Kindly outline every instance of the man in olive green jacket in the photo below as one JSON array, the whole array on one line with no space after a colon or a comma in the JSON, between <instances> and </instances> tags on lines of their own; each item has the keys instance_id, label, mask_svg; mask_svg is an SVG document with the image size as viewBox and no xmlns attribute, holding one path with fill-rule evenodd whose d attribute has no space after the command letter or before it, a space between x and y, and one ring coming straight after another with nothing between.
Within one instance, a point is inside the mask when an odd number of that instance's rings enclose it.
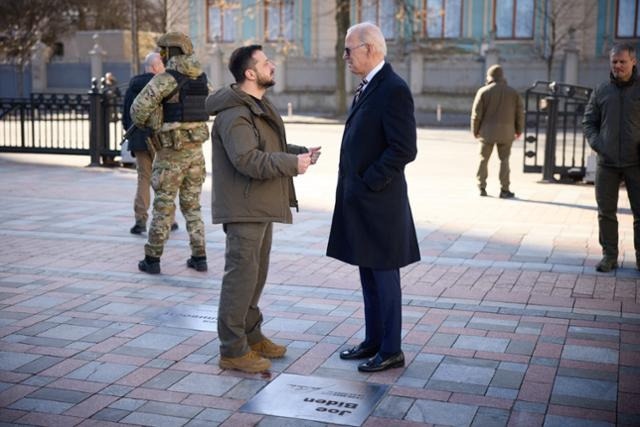
<instances>
[{"instance_id":1,"label":"man in olive green jacket","mask_svg":"<svg viewBox=\"0 0 640 427\"><path fill-rule=\"evenodd\" d=\"M471 114L471 129L475 138L481 143L480 154L481 160L477 172L477 178L481 196L487 196L486 183L488 172L487 167L494 145L496 145L500 162L500 169L499 176L501 187L500 198L514 198L514 193L510 191L509 168L509 158L513 141L522 134L524 126L524 112L523 103L516 90L507 85L502 69L498 64L488 68L486 85L479 89L475 97Z\"/></svg>"},{"instance_id":2,"label":"man in olive green jacket","mask_svg":"<svg viewBox=\"0 0 640 427\"><path fill-rule=\"evenodd\" d=\"M272 86L275 67L257 44L236 49L230 57L229 68L237 83L208 97L206 107L209 113L217 116L212 131L213 178L212 207L213 223L222 223L226 236L225 266L218 311L218 334L220 342L220 368L256 372L267 370L272 365L268 359L283 357L287 347L275 344L261 333L262 316L258 304L267 277L273 222L292 223L291 207L297 207L292 177L305 172L310 164L314 164L320 154L320 147L308 149L286 143L284 123L269 100L264 95L268 87Z\"/></svg>"}]
</instances>

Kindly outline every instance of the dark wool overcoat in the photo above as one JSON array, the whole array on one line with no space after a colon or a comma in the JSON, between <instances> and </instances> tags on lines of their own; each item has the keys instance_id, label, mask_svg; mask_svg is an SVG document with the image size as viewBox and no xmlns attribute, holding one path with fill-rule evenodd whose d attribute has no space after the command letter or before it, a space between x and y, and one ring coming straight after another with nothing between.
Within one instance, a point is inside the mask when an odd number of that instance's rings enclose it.
<instances>
[{"instance_id":1,"label":"dark wool overcoat","mask_svg":"<svg viewBox=\"0 0 640 427\"><path fill-rule=\"evenodd\" d=\"M417 154L416 141L416 131L413 100L408 86L386 62L382 69L373 77L358 100L350 109L342 138L335 206L327 250L327 255L350 264L377 269L393 269L403 267L420 259L415 229L407 193L407 185L404 173L405 165L414 160Z\"/></svg>"}]
</instances>

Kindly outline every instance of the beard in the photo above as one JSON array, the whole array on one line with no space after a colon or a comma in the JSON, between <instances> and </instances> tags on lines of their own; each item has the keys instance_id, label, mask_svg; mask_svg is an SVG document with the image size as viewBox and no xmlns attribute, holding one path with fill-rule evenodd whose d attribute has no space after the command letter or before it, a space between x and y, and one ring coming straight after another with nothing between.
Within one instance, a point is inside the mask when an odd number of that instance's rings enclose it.
<instances>
[{"instance_id":1,"label":"beard","mask_svg":"<svg viewBox=\"0 0 640 427\"><path fill-rule=\"evenodd\" d=\"M272 75L265 77L258 75L257 84L261 89L266 89L271 87L275 85L275 82Z\"/></svg>"}]
</instances>

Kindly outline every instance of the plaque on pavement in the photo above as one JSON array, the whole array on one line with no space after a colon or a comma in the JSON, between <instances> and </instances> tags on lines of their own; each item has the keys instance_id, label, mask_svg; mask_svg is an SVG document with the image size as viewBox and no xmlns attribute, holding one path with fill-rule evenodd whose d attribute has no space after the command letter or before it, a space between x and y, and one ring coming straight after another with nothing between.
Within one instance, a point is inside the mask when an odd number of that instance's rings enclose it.
<instances>
[{"instance_id":1,"label":"plaque on pavement","mask_svg":"<svg viewBox=\"0 0 640 427\"><path fill-rule=\"evenodd\" d=\"M154 325L181 328L204 331L217 331L217 306L203 305L192 306L182 305L163 309L155 313L153 317L147 320L145 323Z\"/></svg>"},{"instance_id":2,"label":"plaque on pavement","mask_svg":"<svg viewBox=\"0 0 640 427\"><path fill-rule=\"evenodd\" d=\"M241 411L268 415L309 420L360 427L385 394L389 386L385 385L321 377L281 374L240 408Z\"/></svg>"}]
</instances>

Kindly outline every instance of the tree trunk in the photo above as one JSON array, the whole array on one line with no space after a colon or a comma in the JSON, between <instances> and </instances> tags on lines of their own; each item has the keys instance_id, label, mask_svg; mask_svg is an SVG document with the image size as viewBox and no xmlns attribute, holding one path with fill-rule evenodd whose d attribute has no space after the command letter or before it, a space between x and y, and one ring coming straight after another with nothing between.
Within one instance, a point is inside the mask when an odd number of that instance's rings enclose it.
<instances>
[{"instance_id":1,"label":"tree trunk","mask_svg":"<svg viewBox=\"0 0 640 427\"><path fill-rule=\"evenodd\" d=\"M335 15L337 31L337 38L335 50L336 61L336 110L337 114L342 115L346 113L347 101L345 83L345 62L343 58L344 45L344 41L350 22L350 0L336 0L336 15Z\"/></svg>"}]
</instances>

